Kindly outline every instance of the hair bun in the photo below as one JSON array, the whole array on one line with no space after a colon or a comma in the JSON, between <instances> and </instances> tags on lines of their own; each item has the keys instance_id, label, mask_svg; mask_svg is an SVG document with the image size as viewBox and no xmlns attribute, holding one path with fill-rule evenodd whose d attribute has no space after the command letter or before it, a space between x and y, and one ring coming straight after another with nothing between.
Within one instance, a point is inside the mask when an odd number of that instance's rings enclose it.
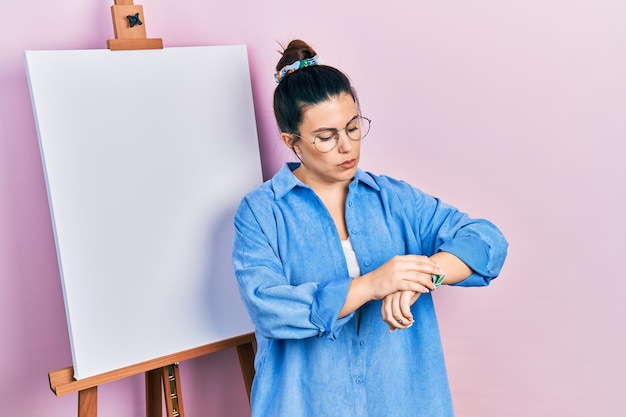
<instances>
[{"instance_id":1,"label":"hair bun","mask_svg":"<svg viewBox=\"0 0 626 417\"><path fill-rule=\"evenodd\" d=\"M306 59L312 58L317 55L313 48L305 42L299 39L296 39L291 41L283 51L282 56L278 62L276 67L276 71L280 71L284 67L298 61Z\"/></svg>"}]
</instances>

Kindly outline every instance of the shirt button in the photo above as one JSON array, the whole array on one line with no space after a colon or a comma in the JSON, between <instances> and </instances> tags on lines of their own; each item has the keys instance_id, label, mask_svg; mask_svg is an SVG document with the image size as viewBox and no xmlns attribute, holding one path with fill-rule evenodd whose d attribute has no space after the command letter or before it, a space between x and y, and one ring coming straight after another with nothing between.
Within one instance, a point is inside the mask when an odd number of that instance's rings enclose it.
<instances>
[{"instance_id":1,"label":"shirt button","mask_svg":"<svg viewBox=\"0 0 626 417\"><path fill-rule=\"evenodd\" d=\"M366 340L362 340L358 343L362 346L364 346L366 342L364 341Z\"/></svg>"},{"instance_id":2,"label":"shirt button","mask_svg":"<svg viewBox=\"0 0 626 417\"><path fill-rule=\"evenodd\" d=\"M355 381L357 384L361 384L362 382L362 378L358 377L358 379L357 377Z\"/></svg>"},{"instance_id":3,"label":"shirt button","mask_svg":"<svg viewBox=\"0 0 626 417\"><path fill-rule=\"evenodd\" d=\"M348 207L353 207L353 202L351 201L349 201L348 205L350 206Z\"/></svg>"},{"instance_id":4,"label":"shirt button","mask_svg":"<svg viewBox=\"0 0 626 417\"><path fill-rule=\"evenodd\" d=\"M350 233L353 235L357 235L359 233L358 230L354 229L352 229Z\"/></svg>"},{"instance_id":5,"label":"shirt button","mask_svg":"<svg viewBox=\"0 0 626 417\"><path fill-rule=\"evenodd\" d=\"M364 264L364 266L369 267L370 266L370 262L369 261L365 261Z\"/></svg>"}]
</instances>

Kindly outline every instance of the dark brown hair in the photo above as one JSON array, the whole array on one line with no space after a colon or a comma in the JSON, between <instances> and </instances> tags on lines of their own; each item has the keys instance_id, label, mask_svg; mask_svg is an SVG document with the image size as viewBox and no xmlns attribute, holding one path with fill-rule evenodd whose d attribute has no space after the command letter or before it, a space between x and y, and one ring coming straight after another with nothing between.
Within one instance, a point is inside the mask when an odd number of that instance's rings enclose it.
<instances>
[{"instance_id":1,"label":"dark brown hair","mask_svg":"<svg viewBox=\"0 0 626 417\"><path fill-rule=\"evenodd\" d=\"M348 77L336 68L325 65L315 65L305 67L284 76L276 88L274 95L273 109L280 132L300 134L299 128L301 124L305 107L315 105L345 93L350 94L358 106L357 97ZM276 66L277 73L286 66L303 59L312 58L317 55L314 49L302 40L297 39L291 41L283 51L281 57Z\"/></svg>"}]
</instances>

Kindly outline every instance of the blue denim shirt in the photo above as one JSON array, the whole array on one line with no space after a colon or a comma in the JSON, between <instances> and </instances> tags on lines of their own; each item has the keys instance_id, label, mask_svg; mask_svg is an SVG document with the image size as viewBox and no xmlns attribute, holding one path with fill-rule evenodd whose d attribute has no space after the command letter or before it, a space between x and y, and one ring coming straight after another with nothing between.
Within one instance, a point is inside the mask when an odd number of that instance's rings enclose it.
<instances>
[{"instance_id":1,"label":"blue denim shirt","mask_svg":"<svg viewBox=\"0 0 626 417\"><path fill-rule=\"evenodd\" d=\"M360 416L379 417L454 416L438 327L431 294L423 294L411 308L416 323L406 330L391 332L381 318L381 301L370 301L359 309L360 320L355 320L355 312L338 320L338 315L345 301L350 281L339 235L330 214L311 188L299 181L291 172L298 164L285 165L273 178L244 197L236 213L233 263L241 295L255 328L258 346L255 362L256 373L251 398L252 416L257 417L343 417ZM485 220L475 219L401 181L358 170L350 185L346 202L345 219L362 274L372 271L396 255L411 254L431 255L439 251L451 252L464 261L474 272L457 286L484 286L497 276L506 257L507 243L497 227Z\"/></svg>"}]
</instances>

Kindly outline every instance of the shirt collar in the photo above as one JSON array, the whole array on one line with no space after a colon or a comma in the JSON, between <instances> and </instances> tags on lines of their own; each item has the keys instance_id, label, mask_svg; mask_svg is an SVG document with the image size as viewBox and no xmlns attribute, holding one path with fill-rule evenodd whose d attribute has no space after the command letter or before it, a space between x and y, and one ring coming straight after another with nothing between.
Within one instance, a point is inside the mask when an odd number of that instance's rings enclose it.
<instances>
[{"instance_id":1,"label":"shirt collar","mask_svg":"<svg viewBox=\"0 0 626 417\"><path fill-rule=\"evenodd\" d=\"M291 190L297 186L310 188L301 181L291 172L301 165L299 162L288 162L283 165L280 170L276 173L272 179L272 185L276 199L280 199ZM381 190L370 173L363 171L358 167L351 185L361 182L369 186L378 191Z\"/></svg>"}]
</instances>

